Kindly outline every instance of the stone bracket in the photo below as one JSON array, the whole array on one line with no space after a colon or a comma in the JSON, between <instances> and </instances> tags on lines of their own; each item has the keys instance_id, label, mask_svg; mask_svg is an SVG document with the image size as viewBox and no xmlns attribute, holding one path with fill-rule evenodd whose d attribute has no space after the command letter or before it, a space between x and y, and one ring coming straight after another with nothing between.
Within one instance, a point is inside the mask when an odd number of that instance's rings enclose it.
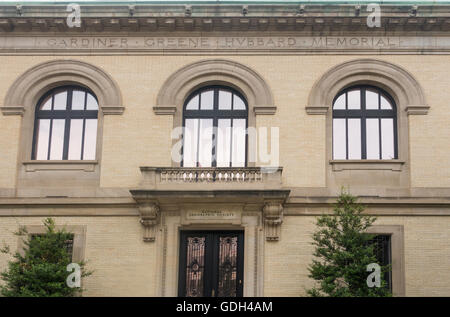
<instances>
[{"instance_id":1,"label":"stone bracket","mask_svg":"<svg viewBox=\"0 0 450 317\"><path fill-rule=\"evenodd\" d=\"M144 229L143 242L154 242L156 238L156 234L159 222L160 214L160 209L159 205L155 202L138 202L138 207L141 219L140 218L140 223L143 225Z\"/></svg>"},{"instance_id":2,"label":"stone bracket","mask_svg":"<svg viewBox=\"0 0 450 317\"><path fill-rule=\"evenodd\" d=\"M281 225L283 221L283 205L279 202L266 202L263 208L264 229L266 241L278 241L280 238L281 229Z\"/></svg>"}]
</instances>

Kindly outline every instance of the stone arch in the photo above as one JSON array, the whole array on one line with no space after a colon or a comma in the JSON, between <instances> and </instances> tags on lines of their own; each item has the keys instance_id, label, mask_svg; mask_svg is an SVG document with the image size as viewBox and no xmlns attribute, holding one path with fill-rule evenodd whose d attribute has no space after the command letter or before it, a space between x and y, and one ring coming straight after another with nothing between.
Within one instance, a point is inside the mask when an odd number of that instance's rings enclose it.
<instances>
[{"instance_id":1,"label":"stone arch","mask_svg":"<svg viewBox=\"0 0 450 317\"><path fill-rule=\"evenodd\" d=\"M1 108L3 115L23 115L29 108L34 114L34 108L39 98L49 90L60 85L72 84L85 86L94 92L98 99L101 112L104 114L122 114L124 110L121 93L119 88L115 81L105 72L99 68L90 64L84 62L73 60L55 60L53 61L45 62L31 68L17 78L6 94L4 105Z\"/></svg>"},{"instance_id":2,"label":"stone arch","mask_svg":"<svg viewBox=\"0 0 450 317\"><path fill-rule=\"evenodd\" d=\"M273 114L276 112L271 91L264 79L257 73L248 67L233 61L216 59L196 62L183 67L170 76L165 82L160 91L157 97L157 104L154 110L156 114L174 114L176 117L181 116L183 103L186 97L195 90L203 86L216 84L229 86L241 92L247 100L250 112L257 114Z\"/></svg>"},{"instance_id":3,"label":"stone arch","mask_svg":"<svg viewBox=\"0 0 450 317\"><path fill-rule=\"evenodd\" d=\"M389 93L395 100L399 109L409 114L427 114L429 107L426 103L424 92L421 86L410 73L398 66L388 62L372 59L359 59L343 63L334 67L326 72L314 85L310 93L308 103L306 110L308 114L326 114L332 103L333 98L343 89L356 84L371 84L380 87Z\"/></svg>"}]
</instances>

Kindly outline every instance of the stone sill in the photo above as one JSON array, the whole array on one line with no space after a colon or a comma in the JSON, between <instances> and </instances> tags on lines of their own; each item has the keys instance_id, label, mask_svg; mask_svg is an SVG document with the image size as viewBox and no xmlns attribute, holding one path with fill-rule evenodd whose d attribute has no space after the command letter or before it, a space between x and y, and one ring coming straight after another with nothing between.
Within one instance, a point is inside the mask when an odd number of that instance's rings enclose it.
<instances>
[{"instance_id":1,"label":"stone sill","mask_svg":"<svg viewBox=\"0 0 450 317\"><path fill-rule=\"evenodd\" d=\"M67 171L72 170L76 171L78 170L88 172L93 172L98 164L98 160L32 160L23 162L24 167L26 172L45 171Z\"/></svg>"},{"instance_id":2,"label":"stone sill","mask_svg":"<svg viewBox=\"0 0 450 317\"><path fill-rule=\"evenodd\" d=\"M336 172L346 170L383 170L402 171L405 161L399 160L330 160L329 162L332 167L332 170Z\"/></svg>"}]
</instances>

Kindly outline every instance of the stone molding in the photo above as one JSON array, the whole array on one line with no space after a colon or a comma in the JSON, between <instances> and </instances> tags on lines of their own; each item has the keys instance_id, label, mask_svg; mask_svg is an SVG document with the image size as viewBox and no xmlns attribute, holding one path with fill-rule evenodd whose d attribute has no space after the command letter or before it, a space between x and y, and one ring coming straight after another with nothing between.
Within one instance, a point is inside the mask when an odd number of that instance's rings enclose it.
<instances>
[{"instance_id":1,"label":"stone molding","mask_svg":"<svg viewBox=\"0 0 450 317\"><path fill-rule=\"evenodd\" d=\"M54 60L36 65L17 78L7 92L3 106L1 108L3 115L23 115L27 110L33 113L39 98L49 90L55 87L66 84L76 84L84 86L93 91L99 101L100 109L103 114L122 114L124 110L121 93L118 85L108 74L96 66L83 62L75 60Z\"/></svg>"},{"instance_id":2,"label":"stone molding","mask_svg":"<svg viewBox=\"0 0 450 317\"><path fill-rule=\"evenodd\" d=\"M338 32L343 30L355 32L368 30L381 33L398 31L423 32L431 31L438 32L448 32L448 16L449 8L448 4L434 3L430 4L422 3L418 6L411 4L380 4L382 13L380 30L371 30L365 23L368 15L372 12L366 10L368 4L343 3L325 4L312 2L303 4L293 3L255 3L241 4L193 3L188 6L178 3L169 4L151 3L141 3L135 6L124 4L99 3L81 4L81 10L83 17L81 31L99 32L177 32L181 31L190 32L273 31L319 32L324 30ZM0 6L0 30L4 32L80 32L67 27L65 21L67 17L66 6L53 3L44 5L35 3L22 5L19 10L16 5L6 4Z\"/></svg>"},{"instance_id":3,"label":"stone molding","mask_svg":"<svg viewBox=\"0 0 450 317\"><path fill-rule=\"evenodd\" d=\"M405 296L406 292L405 281L405 263L404 234L404 229L403 225L373 225L367 229L367 232L373 234L381 234L390 235L391 239L392 273L392 292L394 296L398 296L400 297Z\"/></svg>"},{"instance_id":4,"label":"stone molding","mask_svg":"<svg viewBox=\"0 0 450 317\"><path fill-rule=\"evenodd\" d=\"M140 215L140 222L144 228L143 241L146 242L154 242L156 238L156 234L159 222L160 217L159 213L160 209L158 204L155 202L146 202L138 201L138 208Z\"/></svg>"},{"instance_id":5,"label":"stone molding","mask_svg":"<svg viewBox=\"0 0 450 317\"><path fill-rule=\"evenodd\" d=\"M401 111L405 111L409 114L427 114L430 107L426 103L424 91L419 83L409 72L398 66L384 61L373 59L359 59L343 63L334 67L329 70L318 79L313 86L308 99L308 104L305 108L308 114L326 114L331 107L333 99L343 89L356 84L372 84L385 90L395 99L397 106Z\"/></svg>"},{"instance_id":6,"label":"stone molding","mask_svg":"<svg viewBox=\"0 0 450 317\"><path fill-rule=\"evenodd\" d=\"M218 59L213 59L193 63L183 67L170 76L163 85L157 97L157 104L154 110L156 114L181 114L183 110L184 101L191 92L203 86L217 84L227 85L241 92L247 100L250 110L257 114L263 113L268 114L273 114L276 110L272 93L270 88L264 79L258 73L246 66L233 61Z\"/></svg>"},{"instance_id":7,"label":"stone molding","mask_svg":"<svg viewBox=\"0 0 450 317\"><path fill-rule=\"evenodd\" d=\"M266 202L263 208L264 229L265 233L266 241L279 241L281 232L281 225L283 221L283 205L279 202Z\"/></svg>"},{"instance_id":8,"label":"stone molding","mask_svg":"<svg viewBox=\"0 0 450 317\"><path fill-rule=\"evenodd\" d=\"M73 234L72 259L73 262L79 262L84 261L86 241L86 237L87 225L57 225L54 227L58 230L65 230L68 232ZM46 231L46 227L43 225L26 225L25 228L28 235L39 234L44 234ZM22 254L25 246L25 242L23 237L19 235L18 242L18 246L17 251Z\"/></svg>"}]
</instances>

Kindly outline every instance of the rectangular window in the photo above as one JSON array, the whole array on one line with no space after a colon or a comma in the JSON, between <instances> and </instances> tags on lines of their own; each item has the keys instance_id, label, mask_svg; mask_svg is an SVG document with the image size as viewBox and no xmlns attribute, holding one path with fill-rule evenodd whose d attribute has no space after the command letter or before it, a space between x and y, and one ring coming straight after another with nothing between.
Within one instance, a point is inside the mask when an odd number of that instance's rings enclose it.
<instances>
[{"instance_id":1,"label":"rectangular window","mask_svg":"<svg viewBox=\"0 0 450 317\"><path fill-rule=\"evenodd\" d=\"M72 234L71 234L69 239L64 242L64 247L66 250L68 255L70 256L72 262L73 254L74 235ZM32 233L34 234L29 234L30 241L31 241L39 237L42 237L46 234L42 233Z\"/></svg>"},{"instance_id":2,"label":"rectangular window","mask_svg":"<svg viewBox=\"0 0 450 317\"><path fill-rule=\"evenodd\" d=\"M383 266L392 265L391 244L391 235L377 235L369 242L374 245L374 251L379 265ZM386 282L388 289L392 291L392 274L390 270L386 272L383 277Z\"/></svg>"}]
</instances>

